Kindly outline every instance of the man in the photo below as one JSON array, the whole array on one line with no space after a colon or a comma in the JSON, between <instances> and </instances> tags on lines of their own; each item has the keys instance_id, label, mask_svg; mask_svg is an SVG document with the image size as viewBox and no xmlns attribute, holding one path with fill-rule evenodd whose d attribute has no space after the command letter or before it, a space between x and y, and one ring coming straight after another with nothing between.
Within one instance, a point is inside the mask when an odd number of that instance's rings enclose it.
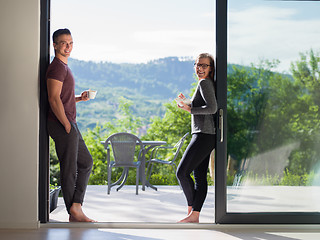
<instances>
[{"instance_id":1,"label":"man","mask_svg":"<svg viewBox=\"0 0 320 240\"><path fill-rule=\"evenodd\" d=\"M82 205L93 162L92 158L83 140L80 132L77 126L76 119L76 102L85 101L89 100L87 91L82 92L80 96L75 96L75 82L70 69L67 64L73 47L73 41L71 33L68 29L59 29L53 33L53 45L55 52L55 57L47 70L47 81L48 99L50 105L47 122L49 135L51 136L55 143L57 155L60 163L60 171L61 185L63 196L68 213L70 222L93 222L93 220L87 217L82 210Z\"/></svg>"}]
</instances>

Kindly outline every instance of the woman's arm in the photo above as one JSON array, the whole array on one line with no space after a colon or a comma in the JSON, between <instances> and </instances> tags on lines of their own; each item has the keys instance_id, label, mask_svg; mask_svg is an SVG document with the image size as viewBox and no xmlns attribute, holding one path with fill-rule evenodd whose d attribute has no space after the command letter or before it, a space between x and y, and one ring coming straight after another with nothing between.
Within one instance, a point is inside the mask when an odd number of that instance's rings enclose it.
<instances>
[{"instance_id":1,"label":"woman's arm","mask_svg":"<svg viewBox=\"0 0 320 240\"><path fill-rule=\"evenodd\" d=\"M200 106L194 106L194 104L193 103L190 110L191 114L195 114L195 115L199 114L203 115L204 114L212 114L216 113L217 109L217 104L214 87L212 81L209 79L203 79L205 80L200 80L199 85L197 91L199 91L200 95L202 98L204 102L204 105ZM197 101L197 97L199 97L199 95L196 95L192 102Z\"/></svg>"}]
</instances>

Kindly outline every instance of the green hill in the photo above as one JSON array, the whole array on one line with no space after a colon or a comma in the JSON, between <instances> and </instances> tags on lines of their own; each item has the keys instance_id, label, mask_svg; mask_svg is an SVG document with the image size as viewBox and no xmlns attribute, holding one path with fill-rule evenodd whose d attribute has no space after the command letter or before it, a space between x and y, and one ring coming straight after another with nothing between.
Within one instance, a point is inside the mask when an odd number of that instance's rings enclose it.
<instances>
[{"instance_id":1,"label":"green hill","mask_svg":"<svg viewBox=\"0 0 320 240\"><path fill-rule=\"evenodd\" d=\"M82 61L74 59L69 59L68 65L71 68L76 81L76 95L85 90L90 89L98 91L96 98L88 102L78 103L77 108L77 120L81 130L94 127L97 122L103 123L118 118L117 110L120 96L133 102L132 110L135 115L144 118L146 125L151 116L162 116L164 112L163 104L172 100L176 97L178 93L182 92L188 95L191 88L192 83L195 82L193 66L194 61L190 59L180 61L178 57L169 57L140 64L118 64L107 62L102 62Z\"/></svg>"}]
</instances>

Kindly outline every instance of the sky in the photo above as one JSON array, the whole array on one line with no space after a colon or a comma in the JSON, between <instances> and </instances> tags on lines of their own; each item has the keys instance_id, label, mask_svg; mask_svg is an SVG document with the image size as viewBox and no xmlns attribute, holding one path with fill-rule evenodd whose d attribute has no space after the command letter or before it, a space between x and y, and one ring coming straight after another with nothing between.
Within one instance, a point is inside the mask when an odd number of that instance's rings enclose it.
<instances>
[{"instance_id":1,"label":"sky","mask_svg":"<svg viewBox=\"0 0 320 240\"><path fill-rule=\"evenodd\" d=\"M104 61L119 63L127 62L132 63L144 63L154 59L172 56L195 58L200 52L208 52L215 55L215 0L123 0L119 1L111 0L51 0L51 31L61 28L69 28L73 34L74 46L72 57L83 60ZM228 0L228 62L247 65L266 59L271 60L276 59L280 60L279 71L288 71L291 62L299 59L299 53L308 51L312 48L316 51L320 51L320 2L269 1L265 0Z\"/></svg>"},{"instance_id":2,"label":"sky","mask_svg":"<svg viewBox=\"0 0 320 240\"><path fill-rule=\"evenodd\" d=\"M228 62L247 65L248 63L257 62L264 59L270 60L277 59L281 61L278 70L288 72L290 67L290 63L299 60L299 53L305 53L312 48L315 52L320 52L320 2L313 2L309 1L305 2L293 1L241 0L229 1L229 11L228 20L229 24L228 39Z\"/></svg>"},{"instance_id":3,"label":"sky","mask_svg":"<svg viewBox=\"0 0 320 240\"><path fill-rule=\"evenodd\" d=\"M194 56L201 52L209 52L213 54L215 50L214 13L214 2L207 0L123 0L119 1L113 0L92 0L88 1L80 0L51 0L51 27L52 31L57 29L66 27L70 29L72 33L74 42L74 49L72 55L75 58L99 61L126 62L145 62L155 59L170 56Z\"/></svg>"}]
</instances>

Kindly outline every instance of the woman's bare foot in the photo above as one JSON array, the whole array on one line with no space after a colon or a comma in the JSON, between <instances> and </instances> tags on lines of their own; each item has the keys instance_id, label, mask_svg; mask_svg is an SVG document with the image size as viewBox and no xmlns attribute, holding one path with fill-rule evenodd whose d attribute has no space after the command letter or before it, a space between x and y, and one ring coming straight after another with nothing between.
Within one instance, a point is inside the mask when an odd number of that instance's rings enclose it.
<instances>
[{"instance_id":1,"label":"woman's bare foot","mask_svg":"<svg viewBox=\"0 0 320 240\"><path fill-rule=\"evenodd\" d=\"M199 218L200 212L196 211L191 211L191 213L185 218L177 222L180 223L199 223Z\"/></svg>"},{"instance_id":2,"label":"woman's bare foot","mask_svg":"<svg viewBox=\"0 0 320 240\"><path fill-rule=\"evenodd\" d=\"M79 203L73 203L70 209L69 222L96 222L96 221L89 218L83 213L81 204Z\"/></svg>"}]
</instances>

